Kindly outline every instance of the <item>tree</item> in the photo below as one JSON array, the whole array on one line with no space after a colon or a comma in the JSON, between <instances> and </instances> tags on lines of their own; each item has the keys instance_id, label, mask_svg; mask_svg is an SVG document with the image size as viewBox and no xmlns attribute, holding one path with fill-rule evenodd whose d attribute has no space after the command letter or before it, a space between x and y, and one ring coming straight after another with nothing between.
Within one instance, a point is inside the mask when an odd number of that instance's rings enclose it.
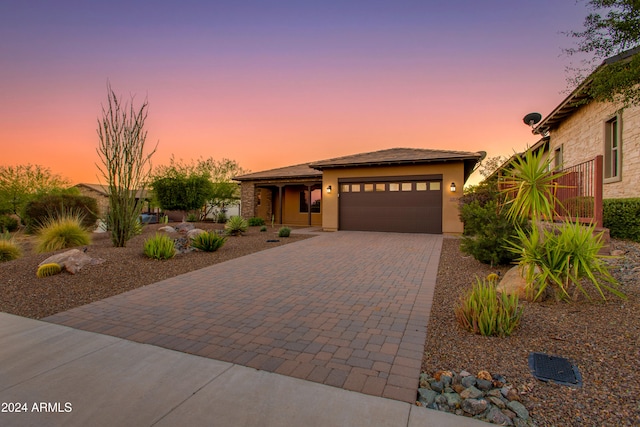
<instances>
[{"instance_id":1,"label":"tree","mask_svg":"<svg viewBox=\"0 0 640 427\"><path fill-rule=\"evenodd\" d=\"M485 179L489 178L494 172L498 170L498 168L504 164L508 159L507 157L499 155L500 156L496 156L484 159L481 163L478 171Z\"/></svg>"},{"instance_id":2,"label":"tree","mask_svg":"<svg viewBox=\"0 0 640 427\"><path fill-rule=\"evenodd\" d=\"M616 61L604 61L608 58L640 46L640 0L588 0L588 7L593 11L585 18L583 31L568 31L567 35L578 40L576 48L563 49L568 55L585 54L591 57L583 62L583 67L572 70L574 75L568 78L569 83L576 87L585 80L585 74L593 73L591 80L584 88L589 97L601 101L619 101L627 105L640 103L640 54L631 55Z\"/></svg>"},{"instance_id":3,"label":"tree","mask_svg":"<svg viewBox=\"0 0 640 427\"><path fill-rule=\"evenodd\" d=\"M213 191L212 195L208 201L208 211L204 214L208 214L210 210L218 208L225 209L227 205L237 202L240 198L240 189L237 183L233 181L233 177L249 173L245 170L236 162L237 161L224 158L218 161L211 158L204 160L200 159L199 163L200 167L209 171L213 187Z\"/></svg>"},{"instance_id":4,"label":"tree","mask_svg":"<svg viewBox=\"0 0 640 427\"><path fill-rule=\"evenodd\" d=\"M6 212L15 214L21 216L22 209L26 204L37 196L53 192L64 192L69 183L66 179L58 175L52 173L49 169L39 165L25 164L27 165L5 166L0 166L0 212Z\"/></svg>"},{"instance_id":5,"label":"tree","mask_svg":"<svg viewBox=\"0 0 640 427\"><path fill-rule=\"evenodd\" d=\"M135 110L133 104L133 96L130 103L123 104L108 83L107 88L108 95L107 106L102 105L102 116L98 120L98 128L99 144L97 150L102 165L97 165L100 171L107 182L109 193L109 212L107 216L107 224L110 231L113 244L117 247L124 247L127 241L135 235L143 203L140 199L144 197L148 177L151 171L151 158L157 148L157 144L149 153L145 153L145 146L147 134L145 123L147 116L148 102L146 98L139 110Z\"/></svg>"}]
</instances>

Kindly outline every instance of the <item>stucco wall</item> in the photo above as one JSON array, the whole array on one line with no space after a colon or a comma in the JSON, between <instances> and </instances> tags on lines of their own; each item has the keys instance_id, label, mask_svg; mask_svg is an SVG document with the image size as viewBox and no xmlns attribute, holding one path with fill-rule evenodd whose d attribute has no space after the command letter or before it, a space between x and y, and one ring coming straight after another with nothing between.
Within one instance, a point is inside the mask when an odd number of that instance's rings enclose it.
<instances>
[{"instance_id":1,"label":"stucco wall","mask_svg":"<svg viewBox=\"0 0 640 427\"><path fill-rule=\"evenodd\" d=\"M339 216L338 209L338 178L346 178L410 175L422 175L439 174L443 175L443 201L442 206L443 210L442 229L443 233L460 234L463 230L463 225L459 218L458 201L461 196L464 183L464 169L462 161L445 163L425 165L415 165L384 167L348 168L325 169L323 172L322 197L323 208L322 226L325 231L335 231L339 229L338 220ZM451 182L455 182L458 190L451 194L450 187ZM330 184L333 192L327 193L326 189Z\"/></svg>"},{"instance_id":2,"label":"stucco wall","mask_svg":"<svg viewBox=\"0 0 640 427\"><path fill-rule=\"evenodd\" d=\"M598 155L604 155L605 135L605 122L611 119L620 109L622 135L621 140L622 154L621 181L605 183L603 189L603 198L612 198L640 197L640 186L636 183L640 182L640 106L635 106L622 109L620 105L610 103L592 102L580 108L550 134L550 156L556 148L562 146L564 167L569 167L591 159Z\"/></svg>"},{"instance_id":3,"label":"stucco wall","mask_svg":"<svg viewBox=\"0 0 640 427\"><path fill-rule=\"evenodd\" d=\"M309 213L300 213L300 192L308 189L307 186L284 186L283 211L282 223L285 225L298 225L302 226L309 225ZM311 225L318 226L322 224L322 213L311 213ZM323 203L325 194L323 192L321 204Z\"/></svg>"}]
</instances>

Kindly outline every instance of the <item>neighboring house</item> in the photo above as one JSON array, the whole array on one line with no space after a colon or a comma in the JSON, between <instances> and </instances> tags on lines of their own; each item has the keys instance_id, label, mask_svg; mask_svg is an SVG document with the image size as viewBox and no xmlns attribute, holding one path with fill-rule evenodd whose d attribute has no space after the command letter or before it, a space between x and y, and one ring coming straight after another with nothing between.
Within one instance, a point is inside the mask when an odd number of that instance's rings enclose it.
<instances>
[{"instance_id":1,"label":"neighboring house","mask_svg":"<svg viewBox=\"0 0 640 427\"><path fill-rule=\"evenodd\" d=\"M321 226L325 231L348 230L432 233L460 233L464 230L458 212L458 202L465 182L486 153L404 148L396 148L358 154L243 175L233 178L241 182L242 216L246 218L257 216L280 224Z\"/></svg>"},{"instance_id":2,"label":"neighboring house","mask_svg":"<svg viewBox=\"0 0 640 427\"><path fill-rule=\"evenodd\" d=\"M602 173L603 183L602 194L603 198L619 198L640 197L640 121L640 105L627 106L610 102L598 102L589 100L584 90L590 83L592 74L533 129L534 133L548 137L548 151L554 167L566 169L592 160L599 156L603 159ZM632 57L640 54L640 48L636 48L605 60L599 69L610 64L628 60Z\"/></svg>"},{"instance_id":3,"label":"neighboring house","mask_svg":"<svg viewBox=\"0 0 640 427\"><path fill-rule=\"evenodd\" d=\"M74 186L79 189L79 190L82 195L96 198L100 212L100 215L104 216L109 210L109 195L108 186L100 184L79 183ZM137 191L136 199L142 199L145 203L143 210L143 212L151 213L152 211L148 202L150 197L149 192L146 190L142 191Z\"/></svg>"}]
</instances>

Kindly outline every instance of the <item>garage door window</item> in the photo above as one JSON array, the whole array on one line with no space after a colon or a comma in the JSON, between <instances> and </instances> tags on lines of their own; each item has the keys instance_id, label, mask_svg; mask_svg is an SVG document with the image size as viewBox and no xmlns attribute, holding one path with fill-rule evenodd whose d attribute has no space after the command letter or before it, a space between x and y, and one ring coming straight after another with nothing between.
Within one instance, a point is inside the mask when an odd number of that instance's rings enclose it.
<instances>
[{"instance_id":1,"label":"garage door window","mask_svg":"<svg viewBox=\"0 0 640 427\"><path fill-rule=\"evenodd\" d=\"M341 188L341 192L349 192L350 188L350 185L348 184L342 184Z\"/></svg>"},{"instance_id":2,"label":"garage door window","mask_svg":"<svg viewBox=\"0 0 640 427\"><path fill-rule=\"evenodd\" d=\"M434 191L439 191L441 187L440 182L430 182L429 185L429 190Z\"/></svg>"},{"instance_id":3,"label":"garage door window","mask_svg":"<svg viewBox=\"0 0 640 427\"><path fill-rule=\"evenodd\" d=\"M354 192L360 192L360 184L352 184L351 187L351 191Z\"/></svg>"},{"instance_id":4,"label":"garage door window","mask_svg":"<svg viewBox=\"0 0 640 427\"><path fill-rule=\"evenodd\" d=\"M364 184L364 191L367 192L372 192L374 189L374 184Z\"/></svg>"},{"instance_id":5,"label":"garage door window","mask_svg":"<svg viewBox=\"0 0 640 427\"><path fill-rule=\"evenodd\" d=\"M389 183L389 191L399 191L400 185L399 183Z\"/></svg>"},{"instance_id":6,"label":"garage door window","mask_svg":"<svg viewBox=\"0 0 640 427\"><path fill-rule=\"evenodd\" d=\"M416 191L426 191L427 189L427 183L425 182L417 182L416 185Z\"/></svg>"},{"instance_id":7,"label":"garage door window","mask_svg":"<svg viewBox=\"0 0 640 427\"><path fill-rule=\"evenodd\" d=\"M411 191L412 189L412 183L408 182L410 183L402 183L402 191Z\"/></svg>"},{"instance_id":8,"label":"garage door window","mask_svg":"<svg viewBox=\"0 0 640 427\"><path fill-rule=\"evenodd\" d=\"M383 183L379 183L375 184L375 191L380 192L386 191L385 190L385 184Z\"/></svg>"}]
</instances>

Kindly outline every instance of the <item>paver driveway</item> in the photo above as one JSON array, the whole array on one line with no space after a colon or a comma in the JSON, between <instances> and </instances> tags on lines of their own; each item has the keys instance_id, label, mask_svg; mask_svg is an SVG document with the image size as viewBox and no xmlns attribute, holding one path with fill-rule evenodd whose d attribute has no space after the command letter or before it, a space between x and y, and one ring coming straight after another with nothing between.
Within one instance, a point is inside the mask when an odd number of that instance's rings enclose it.
<instances>
[{"instance_id":1,"label":"paver driveway","mask_svg":"<svg viewBox=\"0 0 640 427\"><path fill-rule=\"evenodd\" d=\"M365 393L408 402L415 401L426 331L442 244L442 236L430 235L339 231L263 251L182 275L46 318L50 322L127 339Z\"/></svg>"}]
</instances>

